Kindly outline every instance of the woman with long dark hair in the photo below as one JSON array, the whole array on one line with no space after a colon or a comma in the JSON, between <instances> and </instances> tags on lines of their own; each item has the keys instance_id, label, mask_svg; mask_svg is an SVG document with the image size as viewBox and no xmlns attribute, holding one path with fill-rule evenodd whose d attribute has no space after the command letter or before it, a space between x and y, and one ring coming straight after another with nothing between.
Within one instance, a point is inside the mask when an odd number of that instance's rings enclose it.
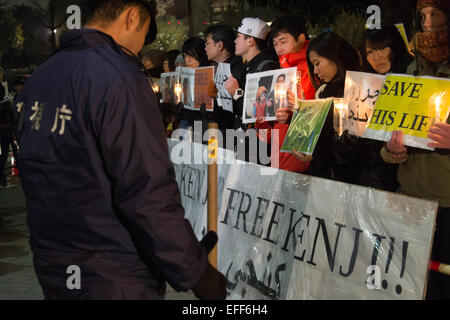
<instances>
[{"instance_id":1,"label":"woman with long dark hair","mask_svg":"<svg viewBox=\"0 0 450 320\"><path fill-rule=\"evenodd\" d=\"M409 52L404 41L395 25L390 24L382 26L380 29L369 29L365 31L360 50L362 58L362 71L381 74L392 73L406 73L408 65L412 62L413 57Z\"/></svg>"},{"instance_id":2,"label":"woman with long dark hair","mask_svg":"<svg viewBox=\"0 0 450 320\"><path fill-rule=\"evenodd\" d=\"M183 44L182 49L182 54L184 58L185 63L187 68L196 68L200 67L211 66L212 64L208 59L205 49L205 41L199 38L195 37L191 37ZM203 132L204 132L207 124L206 120L211 118L213 116L206 112L206 110L195 111L184 109L183 108L180 117L180 128L185 128L194 127L194 121L202 121Z\"/></svg>"},{"instance_id":3,"label":"woman with long dark hair","mask_svg":"<svg viewBox=\"0 0 450 320\"><path fill-rule=\"evenodd\" d=\"M345 84L345 76L347 70L360 71L359 57L357 53L350 44L333 32L327 32L320 35L311 41L308 47L307 54L307 63L311 82L316 90L316 98L343 97ZM339 139L333 128L333 108L330 109L319 139L312 157L293 152L301 161L312 161L308 172L312 175L330 179L352 183L354 179L354 165L353 161L357 147L357 140L346 133Z\"/></svg>"},{"instance_id":4,"label":"woman with long dark hair","mask_svg":"<svg viewBox=\"0 0 450 320\"><path fill-rule=\"evenodd\" d=\"M406 73L408 65L412 62L413 58L410 54L403 39L395 25L387 24L378 29L370 29L366 30L361 44L360 51L362 58L363 71L367 72L380 74L393 73ZM370 139L360 139L360 149L358 156L355 183L366 186L394 192L398 189L397 174L398 164L389 164L384 161L380 154L380 150L384 147L384 142Z\"/></svg>"},{"instance_id":5,"label":"woman with long dark hair","mask_svg":"<svg viewBox=\"0 0 450 320\"><path fill-rule=\"evenodd\" d=\"M182 48L182 52L186 65L186 67L191 68L195 68L199 67L210 66L211 62L208 59L205 49L205 41L199 38L195 37L191 37L183 44Z\"/></svg>"}]
</instances>

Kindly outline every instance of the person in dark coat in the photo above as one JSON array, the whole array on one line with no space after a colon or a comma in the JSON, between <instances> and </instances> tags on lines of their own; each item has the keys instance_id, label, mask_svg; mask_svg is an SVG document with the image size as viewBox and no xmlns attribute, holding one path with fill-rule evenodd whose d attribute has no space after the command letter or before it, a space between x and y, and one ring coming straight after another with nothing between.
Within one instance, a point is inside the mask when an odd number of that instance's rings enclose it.
<instances>
[{"instance_id":1,"label":"person in dark coat","mask_svg":"<svg viewBox=\"0 0 450 320\"><path fill-rule=\"evenodd\" d=\"M369 29L365 31L360 50L362 58L363 71L367 72L380 74L393 73L406 73L408 65L412 62L413 58L409 53L398 29L392 24L387 24L378 29ZM372 187L388 191L394 192L398 189L397 174L398 165L386 163L381 157L380 152L385 143L384 142L370 139L360 139L360 150L358 156L357 167L356 183L365 186Z\"/></svg>"},{"instance_id":2,"label":"person in dark coat","mask_svg":"<svg viewBox=\"0 0 450 320\"><path fill-rule=\"evenodd\" d=\"M310 78L312 83L316 90L316 98L343 97L345 84L345 75L347 70L356 71L360 71L359 59L357 53L350 44L333 32L325 32L312 40L309 45L307 51L307 61ZM354 183L355 171L355 161L358 149L358 140L345 132L342 137L338 137L333 127L333 107L331 107L328 114L314 152L312 156L306 156L297 152L293 152L300 160L307 161L312 161L309 170L309 174L320 177L350 183Z\"/></svg>"},{"instance_id":3,"label":"person in dark coat","mask_svg":"<svg viewBox=\"0 0 450 320\"><path fill-rule=\"evenodd\" d=\"M213 62L216 67L220 63L225 63L230 65L230 71L232 76L237 79L240 87L245 87L243 82L245 75L245 70L242 58L235 55L235 44L236 34L232 27L227 25L214 25L204 31L205 39L205 49L208 59ZM236 129L242 127L242 115L243 99L231 100L233 109L232 111L224 110L217 102L218 91L214 82L210 82L209 95L214 98L214 111L213 113L214 121L217 122L224 138L223 147L227 148L226 133L226 129ZM232 148L233 152L235 148L235 143L229 143Z\"/></svg>"},{"instance_id":4,"label":"person in dark coat","mask_svg":"<svg viewBox=\"0 0 450 320\"><path fill-rule=\"evenodd\" d=\"M31 248L34 255L34 267L46 299L164 299L167 281L176 291L192 290L199 299L222 299L226 297L226 278L207 262L207 250L197 239L190 224L185 218L173 167L169 158L168 147L156 98L148 83L137 56L146 41L151 42L156 36L156 8L153 1L142 1L138 4L122 0L89 1L91 15L85 29L68 31L61 38L61 45L57 53L41 66L26 83L16 102L16 120L18 124L21 179L27 203Z\"/></svg>"}]
</instances>

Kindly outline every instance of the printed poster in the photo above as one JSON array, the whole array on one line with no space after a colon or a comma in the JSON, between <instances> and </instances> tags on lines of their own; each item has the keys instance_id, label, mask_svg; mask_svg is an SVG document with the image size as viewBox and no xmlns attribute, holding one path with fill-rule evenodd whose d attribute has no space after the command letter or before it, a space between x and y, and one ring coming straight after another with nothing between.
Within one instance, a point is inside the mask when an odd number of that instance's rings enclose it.
<instances>
[{"instance_id":1,"label":"printed poster","mask_svg":"<svg viewBox=\"0 0 450 320\"><path fill-rule=\"evenodd\" d=\"M347 71L346 74L344 97L349 100L348 110L346 119L343 122L343 128L351 134L362 137L368 126L368 121L371 116L382 86L385 76L377 74L351 71Z\"/></svg>"},{"instance_id":2,"label":"printed poster","mask_svg":"<svg viewBox=\"0 0 450 320\"><path fill-rule=\"evenodd\" d=\"M435 150L427 146L427 143L431 142L427 135L432 124L436 122L447 122L450 103L449 95L450 91L450 79L431 77L415 77L411 75L394 74L390 74L386 76L379 98L377 101L367 129L363 137L384 141L389 141L394 130L401 130L404 135L404 144L408 146L431 150Z\"/></svg>"},{"instance_id":3,"label":"printed poster","mask_svg":"<svg viewBox=\"0 0 450 320\"><path fill-rule=\"evenodd\" d=\"M194 110L200 110L202 104L205 104L206 111L212 112L214 108L213 98L209 96L208 91L210 83L214 81L214 67L205 67L195 68L195 77L194 100Z\"/></svg>"},{"instance_id":4,"label":"printed poster","mask_svg":"<svg viewBox=\"0 0 450 320\"><path fill-rule=\"evenodd\" d=\"M230 64L226 63L219 63L216 72L214 80L216 87L218 91L218 95L217 100L218 106L222 107L222 109L233 113L233 98L232 96L225 87L225 83L231 76L231 71Z\"/></svg>"},{"instance_id":5,"label":"printed poster","mask_svg":"<svg viewBox=\"0 0 450 320\"><path fill-rule=\"evenodd\" d=\"M295 110L293 117L280 152L292 153L292 150L308 155L313 154L316 145L319 138L328 113L334 99L329 98L327 99L305 100L299 100L299 109Z\"/></svg>"},{"instance_id":6,"label":"printed poster","mask_svg":"<svg viewBox=\"0 0 450 320\"><path fill-rule=\"evenodd\" d=\"M289 106L288 97L291 96L295 99L292 104L295 107L297 98L297 67L291 68L273 70L259 73L247 74L244 96L243 118L243 123L255 123L258 117L264 117L266 121L276 121L276 110L280 108L284 108Z\"/></svg>"}]
</instances>

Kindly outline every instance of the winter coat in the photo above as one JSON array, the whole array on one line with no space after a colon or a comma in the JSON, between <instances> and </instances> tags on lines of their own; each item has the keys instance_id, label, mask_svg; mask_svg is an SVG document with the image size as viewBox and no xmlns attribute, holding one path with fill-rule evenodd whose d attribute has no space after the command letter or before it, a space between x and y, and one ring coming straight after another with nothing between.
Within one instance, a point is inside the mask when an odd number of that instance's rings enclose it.
<instances>
[{"instance_id":1,"label":"winter coat","mask_svg":"<svg viewBox=\"0 0 450 320\"><path fill-rule=\"evenodd\" d=\"M315 95L315 90L313 86L310 81L308 68L307 63L307 57L306 52L310 41L306 41L304 46L299 52L286 54L279 57L280 65L282 68L286 68L297 67L297 70L301 72L301 79L300 84L302 84L298 86L298 94L299 98L305 99L307 100L314 99ZM303 90L304 97L301 96L301 90Z\"/></svg>"},{"instance_id":2,"label":"winter coat","mask_svg":"<svg viewBox=\"0 0 450 320\"><path fill-rule=\"evenodd\" d=\"M207 255L197 240L190 224L185 218L173 167L170 161L167 143L157 100L135 58L125 53L110 36L92 29L67 31L62 37L60 50L40 67L27 82L17 101L17 105L22 105L21 113L15 116L19 119L20 169L23 189L26 197L31 248L34 255L35 269L46 298L57 299L162 299L165 294L166 280L176 290L188 290L196 284L207 265ZM74 288L76 272L79 267L81 289Z\"/></svg>"},{"instance_id":3,"label":"winter coat","mask_svg":"<svg viewBox=\"0 0 450 320\"><path fill-rule=\"evenodd\" d=\"M403 192L408 195L433 200L437 200L441 207L450 207L450 150L442 150L438 149L433 152L425 150L412 148L408 148L408 156L407 160L399 165L398 174L397 176ZM408 69L408 74L423 75L450 78L450 64L448 60L439 65L433 64L429 62L419 54L416 53L416 60L412 62ZM450 123L450 116L447 122Z\"/></svg>"},{"instance_id":4,"label":"winter coat","mask_svg":"<svg viewBox=\"0 0 450 320\"><path fill-rule=\"evenodd\" d=\"M320 136L317 143L309 169L309 174L320 177L349 183L353 183L355 178L355 165L358 149L358 139L345 132L342 137L338 137L333 127L334 109L333 104L329 110ZM316 98L343 97L345 84L345 79L335 79L320 88L316 93Z\"/></svg>"}]
</instances>

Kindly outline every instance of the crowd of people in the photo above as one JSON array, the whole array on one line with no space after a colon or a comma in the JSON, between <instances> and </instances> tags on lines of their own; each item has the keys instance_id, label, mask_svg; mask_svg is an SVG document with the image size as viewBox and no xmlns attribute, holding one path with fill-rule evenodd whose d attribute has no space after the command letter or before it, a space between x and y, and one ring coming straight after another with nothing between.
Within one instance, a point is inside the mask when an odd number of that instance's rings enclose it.
<instances>
[{"instance_id":1,"label":"crowd of people","mask_svg":"<svg viewBox=\"0 0 450 320\"><path fill-rule=\"evenodd\" d=\"M72 194L81 209L91 213L94 206L99 213L93 218L85 217L88 226L96 225L93 219L104 219L100 213L108 216L109 230L119 238L112 239L108 234L102 245L102 250L109 251L117 240L122 249L117 257L104 255L95 258L97 263L109 263L123 254L139 255L145 263L145 269L139 261L130 262L149 282L146 290L130 273L123 276L140 290L140 297L161 297L162 279L169 281L174 288L181 290L193 289L199 298L222 298L224 294L224 278L205 259L205 251L185 223L172 168L168 156L156 155L154 148L164 149L164 139L176 129L194 127L194 121L217 122L225 138L227 129L246 131L254 130L260 141L258 149L269 145L272 166L285 170L438 201L439 205L431 259L450 265L450 123L436 123L428 133L435 151L425 151L404 146L401 132L396 130L388 143L353 136L346 132L340 137L333 128L333 107L329 112L314 152L311 156L296 152L288 153L280 151L293 115L292 105L276 110L276 121L267 121L264 115L255 111L256 124L244 125L242 119L246 78L249 74L278 69L296 67L298 71L297 99L310 99L344 97L346 71L360 71L378 74L397 73L450 78L449 54L450 4L447 0L417 0L418 30L408 49L394 24L383 24L380 29L366 29L361 45L356 49L336 33L328 31L310 39L302 17L283 16L276 18L270 26L259 18L244 18L237 29L227 25L214 25L203 31L204 38L194 37L188 39L180 49L165 53L158 50L144 50L135 43L141 21L136 16L136 6L125 7L110 25L104 23L108 9L93 8L94 15L85 29L70 32L62 37L63 50L56 55L32 77L24 95L18 99L27 106L55 91L49 84L60 86L68 101L55 96L54 105L72 102L71 118L83 118L70 124L78 126L79 137L69 135L70 142L61 142L62 137L41 137L33 131L34 122L18 124L24 128L19 135L21 167L25 175L23 182L31 216L30 225L36 269L46 296L50 298L68 294L55 283L61 273L48 268L54 253L70 247L73 254L58 258L56 264L63 265L75 257L85 261L93 280L103 283L104 287L91 288L87 297L105 296L122 297L124 293L119 290L108 293L109 284L92 265L87 252L94 248L95 229L79 225L74 216L63 222L53 214L43 214L51 208L65 207L64 201L53 197L44 203L34 193L44 178ZM233 112L223 110L214 99L214 111L210 113L188 110L179 105L157 102L148 84L148 78L158 79L162 73L173 72L178 65L190 68L216 66L220 63L230 63L231 75L224 86L232 98ZM450 298L450 277L432 271L428 282L427 299ZM56 180L68 181L67 163L77 168L79 176L86 179L78 185L63 186ZM50 233L50 227L84 231L85 240L71 233L72 242ZM82 198L87 194L73 194L89 184L92 202L87 205ZM133 75L138 67L145 69L147 87ZM38 138L52 141L45 151L36 148ZM250 148L248 139L234 141L235 151L243 144L246 151ZM50 178L37 174L43 168L54 171L56 177ZM171 215L170 222L156 221L159 212ZM211 98L217 98L218 91L213 81L208 90ZM161 110L162 123L146 110ZM78 86L91 83L98 94ZM258 163L247 151L243 160ZM150 23L154 22L154 9L150 9ZM115 73L120 67L127 72L119 76ZM121 288L120 280L111 280L117 288ZM85 70L100 70L101 66L107 70L97 73ZM260 97L268 99L268 92L261 92ZM106 110L98 109L98 105L109 105ZM41 126L55 126L53 120ZM135 26L136 35L132 28L125 28L125 24ZM113 263L111 268L120 270L120 266ZM114 61L115 68L109 67L109 61ZM172 254L166 254L167 248L172 248ZM71 85L57 79L58 75ZM62 74L75 75L69 79Z\"/></svg>"},{"instance_id":2,"label":"crowd of people","mask_svg":"<svg viewBox=\"0 0 450 320\"><path fill-rule=\"evenodd\" d=\"M366 30L360 46L355 48L335 33L327 31L310 40L302 17L284 16L275 19L270 26L258 18L245 18L235 32L228 25L216 25L204 31L205 42L199 38L190 38L183 47L182 54L187 67L215 65L222 62L231 64L232 76L226 83L226 87L233 99L233 112L226 111L216 104L212 115L191 111L178 113L174 119L180 118L185 127L195 121L216 121L223 134L228 129L256 130L261 142L271 145L271 164L281 169L335 180L439 201L439 208L433 254L434 260L450 263L450 184L450 124L438 123L431 128L429 137L435 142L429 144L437 149L433 152L404 147L401 131L395 131L389 143L356 137L345 132L339 137L333 127L333 107L329 112L313 155L309 156L297 152L287 153L280 151L292 117L292 108L277 109L275 121L266 121L264 112L258 112L258 105L265 106L269 100L267 88L260 85L253 113L257 120L255 125L242 125L243 94L248 74L275 69L297 67L300 77L297 93L299 99L339 98L344 96L346 71L359 71L384 75L389 73L423 75L448 78L450 74L448 42L449 10L450 6L447 1L433 0L419 0L417 6L417 19L420 28L408 47L394 24L382 24L381 28ZM441 274L432 274L429 284L428 297L450 297L450 280ZM217 92L213 82L210 87L210 96L216 98ZM259 163L259 158L252 159L247 154L244 160ZM278 143L272 143L274 138L279 139Z\"/></svg>"}]
</instances>

